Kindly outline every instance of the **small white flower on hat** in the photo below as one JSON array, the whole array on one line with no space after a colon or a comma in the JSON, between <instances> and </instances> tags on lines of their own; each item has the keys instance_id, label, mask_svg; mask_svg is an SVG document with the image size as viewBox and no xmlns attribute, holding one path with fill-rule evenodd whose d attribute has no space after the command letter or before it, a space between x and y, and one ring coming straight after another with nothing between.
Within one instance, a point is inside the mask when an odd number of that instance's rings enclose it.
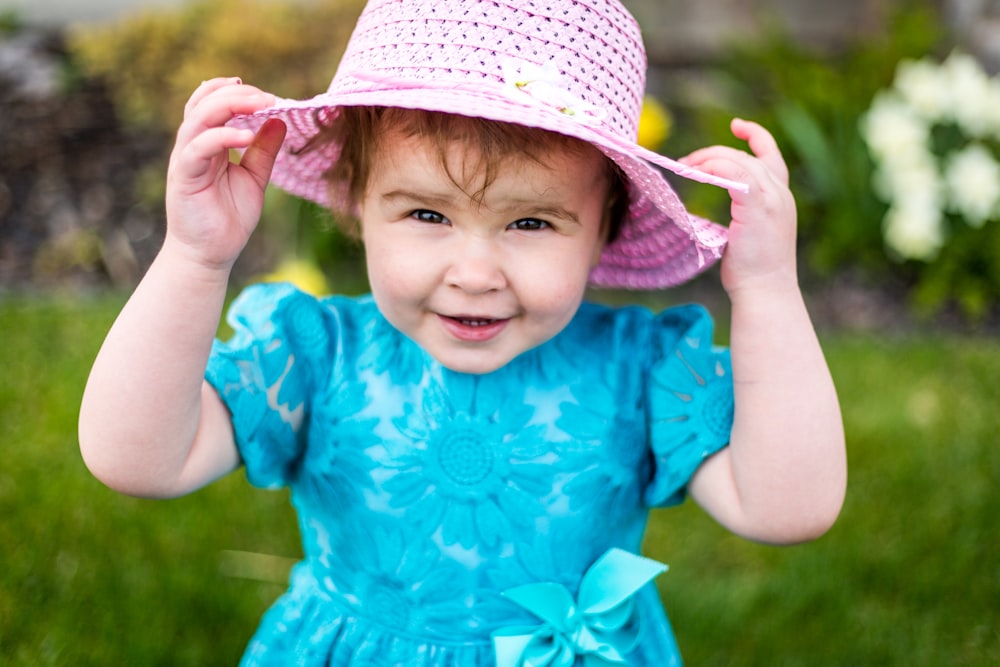
<instances>
[{"instance_id":1,"label":"small white flower on hat","mask_svg":"<svg viewBox=\"0 0 1000 667\"><path fill-rule=\"evenodd\" d=\"M524 61L507 60L502 65L505 83L543 105L554 109L583 123L594 125L599 124L607 115L606 110L586 102L573 94L566 88L557 67L550 61L540 65Z\"/></svg>"}]
</instances>

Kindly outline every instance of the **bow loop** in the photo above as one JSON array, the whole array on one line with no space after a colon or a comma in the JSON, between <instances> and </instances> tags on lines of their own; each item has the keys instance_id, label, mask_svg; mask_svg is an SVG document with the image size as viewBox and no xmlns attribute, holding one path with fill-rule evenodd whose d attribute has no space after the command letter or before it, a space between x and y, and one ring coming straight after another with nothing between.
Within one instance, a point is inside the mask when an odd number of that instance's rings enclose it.
<instances>
[{"instance_id":1,"label":"bow loop","mask_svg":"<svg viewBox=\"0 0 1000 667\"><path fill-rule=\"evenodd\" d=\"M624 655L633 650L638 637L638 624L633 621L634 609L633 596L643 586L668 568L664 565L619 549L610 549L584 573L577 601L561 583L545 582L523 585L504 591L502 595L527 610L544 622L540 626L506 628L492 633L497 667L572 667L577 657L582 656L587 667L601 667L626 664Z\"/></svg>"},{"instance_id":2,"label":"bow loop","mask_svg":"<svg viewBox=\"0 0 1000 667\"><path fill-rule=\"evenodd\" d=\"M575 602L569 592L560 584L548 582L525 585L506 590L501 594L530 612L555 629L564 632L571 629L574 618L578 614Z\"/></svg>"},{"instance_id":3,"label":"bow loop","mask_svg":"<svg viewBox=\"0 0 1000 667\"><path fill-rule=\"evenodd\" d=\"M644 585L667 569L662 563L618 549L612 549L599 558L584 575L580 585L579 602L586 613L601 614L609 611L628 600Z\"/></svg>"}]
</instances>

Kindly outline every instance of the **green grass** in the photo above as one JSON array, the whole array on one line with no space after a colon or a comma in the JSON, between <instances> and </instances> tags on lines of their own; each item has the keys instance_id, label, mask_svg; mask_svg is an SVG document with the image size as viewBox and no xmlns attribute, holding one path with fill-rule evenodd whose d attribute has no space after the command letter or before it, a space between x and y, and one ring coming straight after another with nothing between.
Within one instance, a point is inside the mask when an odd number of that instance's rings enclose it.
<instances>
[{"instance_id":1,"label":"green grass","mask_svg":"<svg viewBox=\"0 0 1000 667\"><path fill-rule=\"evenodd\" d=\"M1000 341L986 338L900 338L889 340L839 335L824 341L842 400L849 443L851 478L847 504L839 523L827 536L811 544L784 549L755 545L726 534L692 505L653 514L646 551L672 565L659 581L688 666L713 665L1000 665L1000 492ZM116 495L91 478L80 460L76 440L76 414L89 365L122 299L0 299L0 628L0 665L234 665L262 613L283 586L232 575L232 550L295 557L299 554L294 518L285 494L252 490L238 473L189 497L171 501L144 501Z\"/></svg>"},{"instance_id":2,"label":"green grass","mask_svg":"<svg viewBox=\"0 0 1000 667\"><path fill-rule=\"evenodd\" d=\"M651 523L647 550L670 561L673 569L659 581L689 665L896 665L916 666L1000 665L1000 496L995 485L1000 478L1000 343L996 339L908 338L889 340L842 336L829 338L824 345L841 397L848 445L850 478L846 506L836 526L819 541L787 549L749 544L725 533L690 504Z\"/></svg>"},{"instance_id":3,"label":"green grass","mask_svg":"<svg viewBox=\"0 0 1000 667\"><path fill-rule=\"evenodd\" d=\"M234 665L263 611L283 586L221 575L225 549L291 556L299 555L294 518L284 494L256 491L235 474L192 496L170 501L147 501L124 497L103 487L89 475L80 458L76 437L77 412L89 366L122 301L0 301L0 443L3 453L0 468L0 665Z\"/></svg>"}]
</instances>

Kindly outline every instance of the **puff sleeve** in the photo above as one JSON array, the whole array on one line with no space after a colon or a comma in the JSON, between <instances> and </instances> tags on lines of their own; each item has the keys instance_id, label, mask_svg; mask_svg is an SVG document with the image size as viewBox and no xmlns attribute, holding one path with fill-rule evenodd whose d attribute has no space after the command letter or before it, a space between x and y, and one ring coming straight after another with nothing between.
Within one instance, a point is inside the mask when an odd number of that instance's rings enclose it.
<instances>
[{"instance_id":1,"label":"puff sleeve","mask_svg":"<svg viewBox=\"0 0 1000 667\"><path fill-rule=\"evenodd\" d=\"M734 407L733 388L729 350L713 346L713 327L711 317L701 306L692 305L669 309L654 319L649 348L653 354L646 381L648 430L653 460L652 477L644 492L644 501L649 506L667 506L681 503L685 499L687 484L701 463L728 444L732 426Z\"/></svg>"},{"instance_id":2,"label":"puff sleeve","mask_svg":"<svg viewBox=\"0 0 1000 667\"><path fill-rule=\"evenodd\" d=\"M226 317L235 334L227 342L215 341L205 376L231 412L236 442L250 482L256 486L274 488L286 485L294 474L305 447L307 418L311 401L332 365L333 337L322 305L313 297L282 283L251 286L234 301Z\"/></svg>"}]
</instances>

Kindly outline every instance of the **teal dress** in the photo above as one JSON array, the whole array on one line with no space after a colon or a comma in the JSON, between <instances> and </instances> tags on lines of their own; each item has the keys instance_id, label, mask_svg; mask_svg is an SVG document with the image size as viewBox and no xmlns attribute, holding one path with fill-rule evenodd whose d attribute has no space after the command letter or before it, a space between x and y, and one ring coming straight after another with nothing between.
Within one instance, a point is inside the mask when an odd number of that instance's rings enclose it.
<instances>
[{"instance_id":1,"label":"teal dress","mask_svg":"<svg viewBox=\"0 0 1000 667\"><path fill-rule=\"evenodd\" d=\"M244 655L243 665L295 665L457 667L534 664L558 667L623 664L644 667L680 665L677 647L652 578L648 561L627 555L638 552L650 508L678 504L696 467L728 442L734 410L728 351L712 346L712 320L699 306L682 306L657 315L636 307L617 309L586 303L562 333L492 373L479 376L450 372L384 320L370 297L314 298L284 284L252 287L235 301L227 317L236 334L214 347L206 376L231 410L238 447L250 482L264 488L290 487L306 556L293 570L288 591L267 613Z\"/></svg>"}]
</instances>

